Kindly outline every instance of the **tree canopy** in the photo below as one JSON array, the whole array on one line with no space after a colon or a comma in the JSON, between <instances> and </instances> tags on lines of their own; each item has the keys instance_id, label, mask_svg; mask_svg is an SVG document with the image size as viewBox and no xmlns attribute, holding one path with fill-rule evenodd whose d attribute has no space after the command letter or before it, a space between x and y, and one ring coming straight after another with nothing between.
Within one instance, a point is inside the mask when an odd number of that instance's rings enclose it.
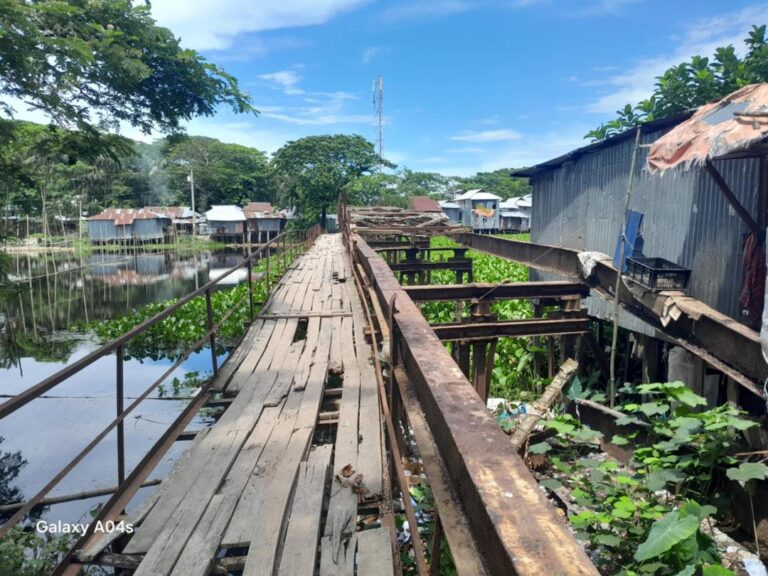
<instances>
[{"instance_id":1,"label":"tree canopy","mask_svg":"<svg viewBox=\"0 0 768 576\"><path fill-rule=\"evenodd\" d=\"M584 136L596 142L645 122L671 116L719 99L746 85L768 81L768 43L766 39L766 25L754 26L745 40L747 51L744 57L740 58L732 45L717 48L712 58L695 56L691 60L669 68L663 75L657 78L654 91L650 97L635 105L629 104L617 112L617 118L601 125Z\"/></svg>"},{"instance_id":2,"label":"tree canopy","mask_svg":"<svg viewBox=\"0 0 768 576\"><path fill-rule=\"evenodd\" d=\"M375 152L373 144L360 135L331 135L311 136L288 142L275 153L272 159L272 168L280 198L284 201L300 208L302 218L307 221L315 220L319 214L324 219L327 209L336 203L339 193L353 180L367 174L371 174L380 164L379 156ZM394 164L384 160L384 166L394 168Z\"/></svg>"},{"instance_id":3,"label":"tree canopy","mask_svg":"<svg viewBox=\"0 0 768 576\"><path fill-rule=\"evenodd\" d=\"M194 172L196 191L196 207L200 210L206 209L212 204L231 204L242 205L249 200L259 200L268 201L272 199L273 186L266 156L262 151L237 144L227 144L212 138L194 136L170 140L164 155L169 179L168 184L173 193L175 204L189 204L189 185L187 179L191 168Z\"/></svg>"},{"instance_id":4,"label":"tree canopy","mask_svg":"<svg viewBox=\"0 0 768 576\"><path fill-rule=\"evenodd\" d=\"M228 105L237 112L255 112L249 96L239 90L237 80L194 51L182 48L170 30L157 26L150 14L149 4L135 4L130 0L0 0L0 94L16 98L25 106L43 111L58 125L78 129L108 149L115 141L103 141L100 130L117 128L120 123L127 123L148 134L152 131L174 132L179 130L183 122L197 116L211 116L220 105ZM0 103L0 112L11 117L15 111L7 101Z\"/></svg>"}]
</instances>

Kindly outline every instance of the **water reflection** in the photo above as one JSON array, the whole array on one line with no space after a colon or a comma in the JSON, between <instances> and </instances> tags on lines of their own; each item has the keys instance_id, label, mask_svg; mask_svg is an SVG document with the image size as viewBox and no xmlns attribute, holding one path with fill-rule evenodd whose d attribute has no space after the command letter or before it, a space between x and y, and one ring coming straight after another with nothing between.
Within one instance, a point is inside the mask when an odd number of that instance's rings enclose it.
<instances>
[{"instance_id":1,"label":"water reflection","mask_svg":"<svg viewBox=\"0 0 768 576\"><path fill-rule=\"evenodd\" d=\"M19 369L20 359L29 358L41 361L61 363L66 362L77 342L83 338L76 328L83 323L107 319L138 309L147 304L183 296L212 279L220 276L245 257L243 249L225 249L218 251L190 252L157 252L95 253L79 258L73 254L37 255L13 255L8 266L7 281L0 285L0 380L3 370ZM247 272L242 269L224 279L221 285L233 285L247 280Z\"/></svg>"}]
</instances>

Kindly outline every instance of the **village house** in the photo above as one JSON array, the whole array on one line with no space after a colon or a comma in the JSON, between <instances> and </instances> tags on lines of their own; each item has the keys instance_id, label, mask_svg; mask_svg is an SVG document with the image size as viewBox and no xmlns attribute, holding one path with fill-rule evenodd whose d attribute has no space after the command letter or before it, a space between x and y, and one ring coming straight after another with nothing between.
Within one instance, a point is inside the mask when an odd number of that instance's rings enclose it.
<instances>
[{"instance_id":1,"label":"village house","mask_svg":"<svg viewBox=\"0 0 768 576\"><path fill-rule=\"evenodd\" d=\"M208 225L209 233L211 240L224 242L237 243L246 243L246 236L247 224L245 215L243 211L240 207L233 205L214 205L205 214Z\"/></svg>"},{"instance_id":2,"label":"village house","mask_svg":"<svg viewBox=\"0 0 768 576\"><path fill-rule=\"evenodd\" d=\"M474 232L481 233L498 233L501 227L499 205L501 197L481 189L474 189L466 192L455 198L455 202L460 206L460 225L471 227Z\"/></svg>"},{"instance_id":3,"label":"village house","mask_svg":"<svg viewBox=\"0 0 768 576\"><path fill-rule=\"evenodd\" d=\"M205 221L204 217L187 206L148 206L144 209L156 213L166 216L171 219L172 226L171 231L175 234L193 234L193 224L197 228L196 233L200 233Z\"/></svg>"},{"instance_id":4,"label":"village house","mask_svg":"<svg viewBox=\"0 0 768 576\"><path fill-rule=\"evenodd\" d=\"M761 110L768 105L768 84L745 87L720 101L674 117L657 120L526 169L516 171L512 175L529 177L536 200L531 219L531 241L537 244L578 250L587 261L599 259L601 253L613 258L613 265L651 292L684 289L688 295L726 317L722 321L743 323L741 330L760 330L765 291L765 232L768 221L768 128L765 117L743 118L751 110ZM619 324L632 332L647 364L649 378L655 378L662 344L670 361L668 379L680 378L707 396L718 395L717 388L705 384L722 376L703 369L700 359L674 345L660 331L637 316L620 309ZM588 314L610 321L614 304L608 299L589 298ZM625 261L619 261L622 225L626 215ZM553 279L550 273L531 270L532 280ZM628 208L625 212L633 155L635 168Z\"/></svg>"},{"instance_id":5,"label":"village house","mask_svg":"<svg viewBox=\"0 0 768 576\"><path fill-rule=\"evenodd\" d=\"M94 243L148 243L146 242L161 243L166 240L171 222L171 218L143 208L138 209L130 208L108 208L98 214L88 218L88 232L90 241Z\"/></svg>"},{"instance_id":6,"label":"village house","mask_svg":"<svg viewBox=\"0 0 768 576\"><path fill-rule=\"evenodd\" d=\"M530 222L532 203L532 195L527 195L521 197L511 198L503 201L499 204L501 229L502 232L526 232L530 231Z\"/></svg>"},{"instance_id":7,"label":"village house","mask_svg":"<svg viewBox=\"0 0 768 576\"><path fill-rule=\"evenodd\" d=\"M243 210L245 216L247 220L248 237L250 242L255 244L259 244L267 242L278 235L284 228L286 219L285 215L274 209L270 202L249 202Z\"/></svg>"}]
</instances>

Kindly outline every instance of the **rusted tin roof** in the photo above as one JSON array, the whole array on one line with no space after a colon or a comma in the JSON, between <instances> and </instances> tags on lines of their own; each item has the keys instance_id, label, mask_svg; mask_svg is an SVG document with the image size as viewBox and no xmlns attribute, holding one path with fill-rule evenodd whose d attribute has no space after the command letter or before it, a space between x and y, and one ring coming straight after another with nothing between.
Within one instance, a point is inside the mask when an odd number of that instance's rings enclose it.
<instances>
[{"instance_id":1,"label":"rusted tin roof","mask_svg":"<svg viewBox=\"0 0 768 576\"><path fill-rule=\"evenodd\" d=\"M416 212L442 212L442 208L439 203L439 202L427 196L412 196L409 201L409 207Z\"/></svg>"},{"instance_id":2,"label":"rusted tin roof","mask_svg":"<svg viewBox=\"0 0 768 576\"><path fill-rule=\"evenodd\" d=\"M247 219L263 218L280 219L286 218L282 213L277 212L269 202L249 202L243 210Z\"/></svg>"},{"instance_id":3,"label":"rusted tin roof","mask_svg":"<svg viewBox=\"0 0 768 576\"><path fill-rule=\"evenodd\" d=\"M116 226L125 225L129 225L133 224L134 220L141 219L166 219L167 217L161 214L143 208L139 209L127 208L108 208L98 214L90 217L89 220L112 220Z\"/></svg>"},{"instance_id":4,"label":"rusted tin roof","mask_svg":"<svg viewBox=\"0 0 768 576\"><path fill-rule=\"evenodd\" d=\"M721 157L731 153L744 150L768 136L768 84L753 84L742 88L718 101L698 108L691 118L680 124L652 144L647 160L647 167L654 172L661 172L675 167L688 168L705 164L706 160Z\"/></svg>"}]
</instances>

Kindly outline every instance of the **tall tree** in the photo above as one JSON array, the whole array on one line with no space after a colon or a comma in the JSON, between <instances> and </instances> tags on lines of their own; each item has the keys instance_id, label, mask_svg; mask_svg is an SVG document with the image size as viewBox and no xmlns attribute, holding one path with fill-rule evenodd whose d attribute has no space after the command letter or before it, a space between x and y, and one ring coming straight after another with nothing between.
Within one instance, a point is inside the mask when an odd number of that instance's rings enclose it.
<instances>
[{"instance_id":1,"label":"tall tree","mask_svg":"<svg viewBox=\"0 0 768 576\"><path fill-rule=\"evenodd\" d=\"M0 0L0 93L20 100L25 106L44 111L57 125L77 128L90 136L94 144L110 148L115 142L101 138L101 129L117 127L123 121L148 133L154 130L174 132L179 130L183 122L195 116L213 115L218 106L228 105L238 112L255 112L249 96L239 90L236 79L194 51L181 48L178 40L168 29L157 26L150 14L149 1L143 6L127 0ZM10 116L14 111L10 103L0 101L0 112Z\"/></svg>"},{"instance_id":2,"label":"tall tree","mask_svg":"<svg viewBox=\"0 0 768 576\"><path fill-rule=\"evenodd\" d=\"M196 207L200 210L205 210L212 204L243 204L249 200L273 201L274 191L266 155L259 150L236 144L226 144L212 138L193 136L179 139L171 139L165 155L170 187L179 203L186 204L189 197L189 186L187 177L193 169L197 196Z\"/></svg>"},{"instance_id":3,"label":"tall tree","mask_svg":"<svg viewBox=\"0 0 768 576\"><path fill-rule=\"evenodd\" d=\"M363 175L372 173L379 166L379 158L372 143L358 135L338 135L311 136L287 143L274 154L271 164L277 183L281 199L296 206L303 220L308 223L319 218L325 227L327 209L335 204L340 193L350 182ZM391 163L384 160L385 167L396 167Z\"/></svg>"},{"instance_id":4,"label":"tall tree","mask_svg":"<svg viewBox=\"0 0 768 576\"><path fill-rule=\"evenodd\" d=\"M732 45L716 48L713 58L694 56L691 60L669 68L663 75L657 78L653 94L636 105L628 104L617 112L617 118L602 124L584 137L599 141L642 123L676 114L719 99L746 85L768 81L768 43L766 39L766 26L753 26L745 42L747 49L745 57L740 59Z\"/></svg>"}]
</instances>

